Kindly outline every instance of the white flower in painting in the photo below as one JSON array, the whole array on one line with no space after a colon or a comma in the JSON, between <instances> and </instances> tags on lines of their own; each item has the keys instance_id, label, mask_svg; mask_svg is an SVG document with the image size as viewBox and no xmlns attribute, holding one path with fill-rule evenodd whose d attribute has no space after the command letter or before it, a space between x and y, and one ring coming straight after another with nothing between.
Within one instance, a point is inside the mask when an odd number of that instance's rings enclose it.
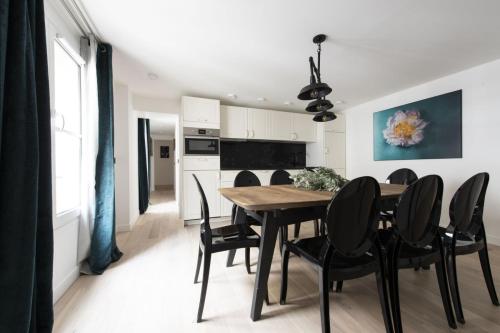
<instances>
[{"instance_id":1,"label":"white flower in painting","mask_svg":"<svg viewBox=\"0 0 500 333\"><path fill-rule=\"evenodd\" d=\"M422 119L421 120L420 112L415 110L411 110L407 111L398 111L387 120L387 127L383 131L384 138L388 144L395 146L407 147L418 144L423 140L424 136L423 130L429 124Z\"/></svg>"}]
</instances>

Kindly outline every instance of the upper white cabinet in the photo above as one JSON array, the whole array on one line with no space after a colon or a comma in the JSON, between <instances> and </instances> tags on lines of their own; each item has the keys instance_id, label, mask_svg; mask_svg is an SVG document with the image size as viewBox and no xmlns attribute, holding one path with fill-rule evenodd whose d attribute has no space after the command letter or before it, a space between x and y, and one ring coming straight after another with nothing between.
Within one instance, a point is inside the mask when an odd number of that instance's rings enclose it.
<instances>
[{"instance_id":1,"label":"upper white cabinet","mask_svg":"<svg viewBox=\"0 0 500 333\"><path fill-rule=\"evenodd\" d=\"M308 114L292 114L292 140L296 141L307 142L312 142L316 141L317 123L313 121L313 116Z\"/></svg>"},{"instance_id":2,"label":"upper white cabinet","mask_svg":"<svg viewBox=\"0 0 500 333\"><path fill-rule=\"evenodd\" d=\"M317 133L317 125L312 119L312 115L288 112L229 106L220 106L221 128L221 137L224 138L266 140L307 142L315 142Z\"/></svg>"},{"instance_id":3,"label":"upper white cabinet","mask_svg":"<svg viewBox=\"0 0 500 333\"><path fill-rule=\"evenodd\" d=\"M221 124L220 131L220 136L224 138L248 138L247 113L248 113L246 108L230 106L220 106L220 120Z\"/></svg>"},{"instance_id":4,"label":"upper white cabinet","mask_svg":"<svg viewBox=\"0 0 500 333\"><path fill-rule=\"evenodd\" d=\"M271 111L270 114L270 118L271 130L270 137L272 140L289 141L293 141L292 128L292 120L293 114L289 112Z\"/></svg>"},{"instance_id":5,"label":"upper white cabinet","mask_svg":"<svg viewBox=\"0 0 500 333\"><path fill-rule=\"evenodd\" d=\"M247 112L248 136L251 139L255 139L264 140L269 139L270 135L271 128L269 118L272 111L260 109L248 109Z\"/></svg>"},{"instance_id":6,"label":"upper white cabinet","mask_svg":"<svg viewBox=\"0 0 500 333\"><path fill-rule=\"evenodd\" d=\"M186 127L210 128L219 129L220 127L220 101L216 100L184 96L182 98L183 126Z\"/></svg>"}]
</instances>

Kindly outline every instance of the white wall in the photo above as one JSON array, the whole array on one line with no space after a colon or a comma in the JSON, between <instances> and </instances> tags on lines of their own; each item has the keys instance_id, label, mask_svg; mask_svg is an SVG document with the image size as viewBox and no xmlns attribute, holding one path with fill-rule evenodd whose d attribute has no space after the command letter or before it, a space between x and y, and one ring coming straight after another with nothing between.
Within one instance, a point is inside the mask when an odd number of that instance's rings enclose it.
<instances>
[{"instance_id":1,"label":"white wall","mask_svg":"<svg viewBox=\"0 0 500 333\"><path fill-rule=\"evenodd\" d=\"M443 178L445 187L441 225L449 224L448 211L449 202L457 188L471 176L478 172L487 171L491 175L485 206L485 223L490 242L500 244L500 213L497 208L500 204L500 137L498 136L500 127L500 60L492 62L380 98L346 110L347 124L347 177L351 179L363 175L371 175L382 181L395 169L406 167L413 169L418 175L437 174ZM463 159L453 159L390 161L373 161L373 117L372 113L411 102L454 91L462 88L463 98L462 120L463 124Z\"/></svg>"},{"instance_id":2,"label":"white wall","mask_svg":"<svg viewBox=\"0 0 500 333\"><path fill-rule=\"evenodd\" d=\"M53 283L54 301L55 303L79 276L79 265L77 257L79 218L79 214L71 214L65 219L58 218L54 215L54 252L53 275ZM61 6L59 2L53 1L45 1L46 30L50 88L51 114L55 113L54 112L54 42L57 35L63 37L78 54L80 46L80 34L72 21L68 20L66 12ZM55 184L53 187L53 198L56 198L55 193ZM53 210L55 213L55 200L53 200L54 207ZM53 169L53 178L55 181L55 174ZM53 142L53 151L55 151Z\"/></svg>"},{"instance_id":3,"label":"white wall","mask_svg":"<svg viewBox=\"0 0 500 333\"><path fill-rule=\"evenodd\" d=\"M153 155L154 153L154 182L155 186L172 186L174 183L175 153L174 148L174 144L173 140L154 140ZM160 153L160 146L169 146L169 158L161 158Z\"/></svg>"},{"instance_id":4,"label":"white wall","mask_svg":"<svg viewBox=\"0 0 500 333\"><path fill-rule=\"evenodd\" d=\"M131 126L129 125L131 108L131 96L127 86L114 81L114 130L115 168L115 195L116 217L116 230L119 232L130 230L135 220L131 219L134 215L130 208L130 196L132 184L129 177L131 168L130 157L131 153L130 148Z\"/></svg>"}]
</instances>

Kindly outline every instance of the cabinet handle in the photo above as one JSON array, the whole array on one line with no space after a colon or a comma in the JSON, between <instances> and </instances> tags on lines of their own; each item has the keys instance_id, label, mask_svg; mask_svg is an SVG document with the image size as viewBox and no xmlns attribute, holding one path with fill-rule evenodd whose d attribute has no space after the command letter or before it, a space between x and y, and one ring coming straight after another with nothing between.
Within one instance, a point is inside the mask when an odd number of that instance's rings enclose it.
<instances>
[{"instance_id":1,"label":"cabinet handle","mask_svg":"<svg viewBox=\"0 0 500 333\"><path fill-rule=\"evenodd\" d=\"M255 134L254 130L252 130L252 138L254 138Z\"/></svg>"},{"instance_id":2,"label":"cabinet handle","mask_svg":"<svg viewBox=\"0 0 500 333\"><path fill-rule=\"evenodd\" d=\"M249 136L249 131L247 128L246 133L246 138L250 137Z\"/></svg>"},{"instance_id":3,"label":"cabinet handle","mask_svg":"<svg viewBox=\"0 0 500 333\"><path fill-rule=\"evenodd\" d=\"M325 154L329 154L329 149L327 148L325 148Z\"/></svg>"}]
</instances>

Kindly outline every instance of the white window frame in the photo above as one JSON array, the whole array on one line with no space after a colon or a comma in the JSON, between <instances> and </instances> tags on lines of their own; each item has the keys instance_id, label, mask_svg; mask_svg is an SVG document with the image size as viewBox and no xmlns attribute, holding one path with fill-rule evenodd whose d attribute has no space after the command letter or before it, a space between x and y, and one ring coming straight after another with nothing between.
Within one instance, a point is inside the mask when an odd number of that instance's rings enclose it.
<instances>
[{"instance_id":1,"label":"white window frame","mask_svg":"<svg viewBox=\"0 0 500 333\"><path fill-rule=\"evenodd\" d=\"M84 73L85 60L78 54L60 34L56 34L55 38L52 39L51 53L52 69L51 75L54 83L52 85L54 92L51 98L55 99L55 53L54 48L56 43L66 52L79 67L80 81L80 124L81 128L79 134L68 131L61 130L80 139L80 162L79 160L80 168L79 178L80 184L80 205L71 209L58 213L56 209L56 202L57 196L56 189L55 150L55 135L58 130L55 125L55 119L57 112L54 105L51 109L51 115L52 157L52 176L53 182L52 186L54 219L54 229L57 229L73 221L81 215L82 191L84 185L82 179L82 173L83 167L82 163L83 145L83 130L84 90L85 86Z\"/></svg>"}]
</instances>

